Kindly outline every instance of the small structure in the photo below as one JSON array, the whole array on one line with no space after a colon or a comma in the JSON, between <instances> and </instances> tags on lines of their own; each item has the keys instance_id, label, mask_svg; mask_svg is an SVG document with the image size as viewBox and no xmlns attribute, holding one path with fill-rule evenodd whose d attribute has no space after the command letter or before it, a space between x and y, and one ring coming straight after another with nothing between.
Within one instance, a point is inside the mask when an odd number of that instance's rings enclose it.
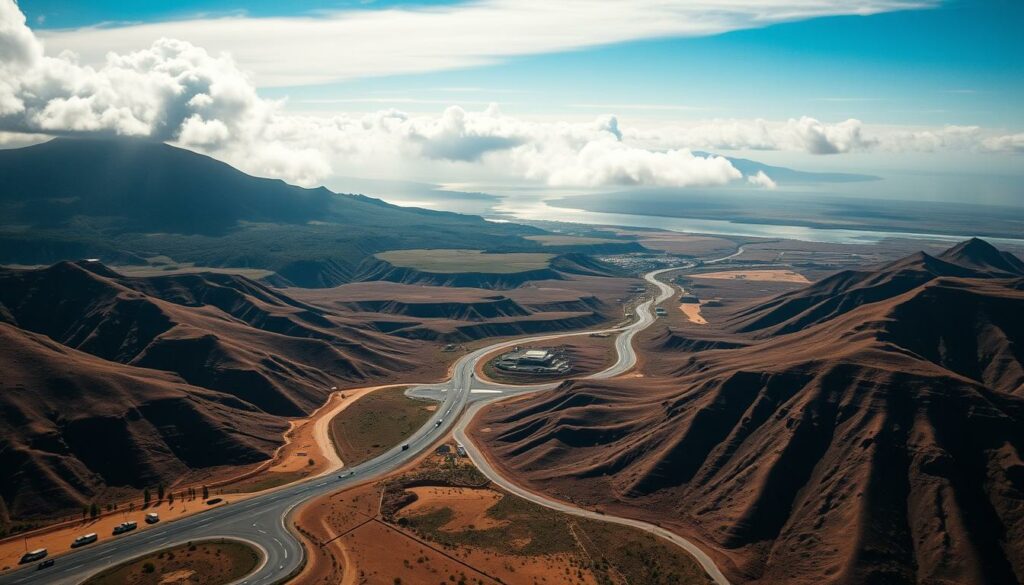
<instances>
[{"instance_id":1,"label":"small structure","mask_svg":"<svg viewBox=\"0 0 1024 585\"><path fill-rule=\"evenodd\" d=\"M458 444L456 448L456 452L458 456L464 458L468 456L467 452L463 444Z\"/></svg>"},{"instance_id":2,"label":"small structure","mask_svg":"<svg viewBox=\"0 0 1024 585\"><path fill-rule=\"evenodd\" d=\"M700 303L700 299L696 295L690 294L685 294L680 297L680 304L696 304Z\"/></svg>"},{"instance_id":3,"label":"small structure","mask_svg":"<svg viewBox=\"0 0 1024 585\"><path fill-rule=\"evenodd\" d=\"M522 349L517 347L512 351L501 355L495 362L495 367L504 371L546 374L559 374L567 372L571 369L571 362L564 351L556 351L545 349Z\"/></svg>"}]
</instances>

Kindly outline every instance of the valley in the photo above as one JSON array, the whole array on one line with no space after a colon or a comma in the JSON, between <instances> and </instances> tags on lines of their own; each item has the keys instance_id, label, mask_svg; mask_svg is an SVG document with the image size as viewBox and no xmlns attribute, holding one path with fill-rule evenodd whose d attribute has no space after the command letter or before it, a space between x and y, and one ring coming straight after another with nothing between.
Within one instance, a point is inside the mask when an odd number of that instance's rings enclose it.
<instances>
[{"instance_id":1,"label":"valley","mask_svg":"<svg viewBox=\"0 0 1024 585\"><path fill-rule=\"evenodd\" d=\"M481 582L540 582L555 572L575 583L736 583L956 579L942 558L962 558L956 569L983 583L1015 580L1022 552L991 526L1019 527L1017 431L1024 371L1018 349L1021 260L976 238L959 244L898 238L853 244L547 222L480 232L505 243L443 249L411 239L366 249L356 271L330 260L298 280L278 264L184 258L162 243L139 263L118 255L29 267L29 258L0 269L0 334L5 338L1 463L15 471L0 483L0 522L12 536L0 542L1 566L10 571L29 545L53 550L52 582L72 582L116 560L152 554L179 540L242 539L258 543L264 560L245 582L407 579L414 583L440 575ZM162 522L67 555L63 543L146 511L160 512ZM548 352L569 365L557 375L500 370L494 360L514 349ZM180 237L217 240L264 232L241 216L208 233ZM878 488L878 476L906 477L901 491ZM614 529L631 534L624 550L609 548ZM456 468L460 480L411 479ZM23 583L30 570L0 574L0 583ZM412 555L403 561L385 553L393 546ZM393 482L401 504L388 509ZM510 545L494 535L518 533ZM985 477L980 489L967 478Z\"/></svg>"}]
</instances>

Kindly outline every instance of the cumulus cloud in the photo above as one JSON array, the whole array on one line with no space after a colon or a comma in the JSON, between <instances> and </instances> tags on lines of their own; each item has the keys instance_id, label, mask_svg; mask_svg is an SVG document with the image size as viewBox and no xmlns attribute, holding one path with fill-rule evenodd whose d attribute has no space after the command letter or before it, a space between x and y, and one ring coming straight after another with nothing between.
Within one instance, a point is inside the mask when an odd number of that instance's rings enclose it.
<instances>
[{"instance_id":1,"label":"cumulus cloud","mask_svg":"<svg viewBox=\"0 0 1024 585\"><path fill-rule=\"evenodd\" d=\"M766 174L763 170L759 170L755 175L747 176L747 182L755 186L770 190L773 190L777 188L777 183Z\"/></svg>"},{"instance_id":2,"label":"cumulus cloud","mask_svg":"<svg viewBox=\"0 0 1024 585\"><path fill-rule=\"evenodd\" d=\"M1024 153L1024 133L991 137L986 139L981 143L984 150L995 152L1009 152Z\"/></svg>"},{"instance_id":3,"label":"cumulus cloud","mask_svg":"<svg viewBox=\"0 0 1024 585\"><path fill-rule=\"evenodd\" d=\"M959 148L989 151L1022 151L1022 135L1001 136L975 127L906 130L869 128L856 119L831 123L807 117L778 122L759 120L714 120L686 125L631 126L610 113L584 122L533 121L505 114L495 105L473 112L452 105L438 115L411 115L394 109L359 115L312 116L289 113L283 101L261 99L251 78L229 54L215 54L184 40L161 38L138 50L108 53L100 64L84 64L79 56L66 50L55 56L46 53L12 0L0 0L0 145L30 142L25 137L79 133L150 137L212 155L253 174L281 178L303 185L315 185L334 174L429 165L442 171L474 169L494 179L525 180L556 186L648 185L683 186L721 185L744 178L727 159L693 151L750 150L789 150L820 154L839 154L873 149L916 150ZM770 188L770 177L748 177L753 184Z\"/></svg>"},{"instance_id":4,"label":"cumulus cloud","mask_svg":"<svg viewBox=\"0 0 1024 585\"><path fill-rule=\"evenodd\" d=\"M515 56L565 51L650 38L703 36L825 16L862 15L935 6L939 0L710 0L667 2L663 0L562 0L479 0L442 6L330 11L318 12L317 17L265 18L239 17L209 18L46 32L47 47L77 52L87 63L101 63L108 51L124 54L145 48L157 37L182 39L217 53L226 51L250 66L260 87L316 84L359 77L418 73L483 65ZM342 55L358 55L354 59L338 58Z\"/></svg>"}]
</instances>

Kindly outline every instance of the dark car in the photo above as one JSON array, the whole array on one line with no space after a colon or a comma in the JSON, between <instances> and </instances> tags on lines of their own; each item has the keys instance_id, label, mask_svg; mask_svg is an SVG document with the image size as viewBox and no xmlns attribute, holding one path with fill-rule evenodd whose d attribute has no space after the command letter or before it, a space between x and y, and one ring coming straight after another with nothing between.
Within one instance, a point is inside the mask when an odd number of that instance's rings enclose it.
<instances>
[{"instance_id":1,"label":"dark car","mask_svg":"<svg viewBox=\"0 0 1024 585\"><path fill-rule=\"evenodd\" d=\"M37 564L37 570L42 570L53 566L55 562L54 559L47 559Z\"/></svg>"}]
</instances>

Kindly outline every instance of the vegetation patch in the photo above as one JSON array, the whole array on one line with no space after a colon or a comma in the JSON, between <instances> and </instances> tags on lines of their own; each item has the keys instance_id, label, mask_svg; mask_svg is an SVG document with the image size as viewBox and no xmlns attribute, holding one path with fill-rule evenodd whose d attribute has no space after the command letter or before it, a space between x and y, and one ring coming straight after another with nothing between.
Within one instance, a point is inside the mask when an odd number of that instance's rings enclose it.
<instances>
[{"instance_id":1,"label":"vegetation patch","mask_svg":"<svg viewBox=\"0 0 1024 585\"><path fill-rule=\"evenodd\" d=\"M532 236L526 236L526 239L537 242L544 246L563 246L586 245L613 244L631 243L633 240L593 237L566 235L536 235Z\"/></svg>"},{"instance_id":2,"label":"vegetation patch","mask_svg":"<svg viewBox=\"0 0 1024 585\"><path fill-rule=\"evenodd\" d=\"M497 489L470 463L449 455L440 461L427 462L417 470L386 483L382 497L382 515L384 519L414 533L420 538L450 551L484 550L498 555L523 559L552 558L571 559L572 572L563 576L566 582L582 581L584 572L591 574L599 585L651 584L706 585L713 583L696 560L685 551L655 536L640 530L600 521L585 519L555 511ZM402 510L417 501L417 495L408 489L420 486L436 486L493 490L500 495L484 514L495 521L483 527L456 523L461 510L445 504L442 491L433 506L414 513Z\"/></svg>"},{"instance_id":3,"label":"vegetation patch","mask_svg":"<svg viewBox=\"0 0 1024 585\"><path fill-rule=\"evenodd\" d=\"M508 274L548 268L555 255L544 253L487 253L482 250L460 249L414 249L410 250L395 250L376 254L377 258L397 267L414 269L425 272L438 273L475 273Z\"/></svg>"},{"instance_id":4,"label":"vegetation patch","mask_svg":"<svg viewBox=\"0 0 1024 585\"><path fill-rule=\"evenodd\" d=\"M190 585L222 585L234 582L252 572L259 566L261 555L255 548L242 542L230 540L193 541L144 556L106 570L86 580L83 585L159 585L163 583L186 583Z\"/></svg>"},{"instance_id":5,"label":"vegetation patch","mask_svg":"<svg viewBox=\"0 0 1024 585\"><path fill-rule=\"evenodd\" d=\"M382 389L368 394L343 410L331 421L330 430L332 441L342 461L348 466L353 466L378 456L401 442L426 423L432 413L429 407L435 403L407 397L404 393L405 387Z\"/></svg>"}]
</instances>

